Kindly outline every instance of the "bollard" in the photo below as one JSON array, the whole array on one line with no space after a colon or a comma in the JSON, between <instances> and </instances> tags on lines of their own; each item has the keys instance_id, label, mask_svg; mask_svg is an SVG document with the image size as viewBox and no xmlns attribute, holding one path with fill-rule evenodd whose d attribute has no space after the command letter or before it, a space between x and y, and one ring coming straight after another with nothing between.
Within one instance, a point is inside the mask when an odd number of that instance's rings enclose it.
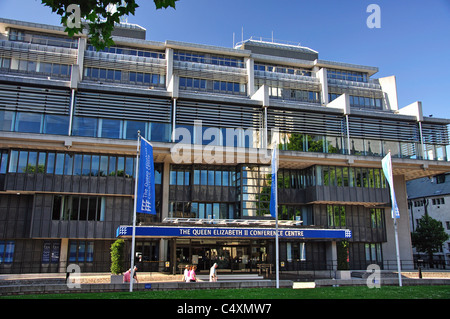
<instances>
[{"instance_id":1,"label":"bollard","mask_svg":"<svg viewBox=\"0 0 450 319\"><path fill-rule=\"evenodd\" d=\"M418 260L418 267L419 279L422 279L422 267L421 267L423 260Z\"/></svg>"}]
</instances>

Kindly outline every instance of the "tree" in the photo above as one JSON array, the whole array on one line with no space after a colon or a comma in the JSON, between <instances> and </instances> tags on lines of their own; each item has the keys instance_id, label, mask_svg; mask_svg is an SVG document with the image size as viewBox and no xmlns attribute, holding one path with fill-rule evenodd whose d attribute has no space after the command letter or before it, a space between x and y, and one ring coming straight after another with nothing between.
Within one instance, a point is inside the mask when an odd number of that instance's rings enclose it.
<instances>
[{"instance_id":1,"label":"tree","mask_svg":"<svg viewBox=\"0 0 450 319\"><path fill-rule=\"evenodd\" d=\"M87 23L89 31L88 32L91 44L98 50L114 45L111 34L116 23L120 23L120 18L130 14L134 15L135 11L138 6L135 0L41 0L42 4L51 8L53 13L54 12L61 16L61 24L67 27L65 30L70 37L82 32L83 28L83 24L74 22L74 18L84 19ZM156 9L166 8L170 7L175 8L175 2L179 0L153 0L155 4ZM79 10L79 17L74 15L76 10L73 6L74 4L78 6ZM110 10L111 6L116 6L116 10Z\"/></svg>"},{"instance_id":2,"label":"tree","mask_svg":"<svg viewBox=\"0 0 450 319\"><path fill-rule=\"evenodd\" d=\"M419 221L416 231L411 234L412 244L417 250L417 251L427 253L429 257L430 266L432 266L433 257L433 253L439 251L442 245L445 241L449 239L449 235L445 231L442 225L442 223L434 219L427 214L425 214Z\"/></svg>"},{"instance_id":3,"label":"tree","mask_svg":"<svg viewBox=\"0 0 450 319\"><path fill-rule=\"evenodd\" d=\"M110 255L111 253L111 273L117 275L122 274L124 271L124 249L125 243L123 239L117 239L111 246Z\"/></svg>"}]
</instances>

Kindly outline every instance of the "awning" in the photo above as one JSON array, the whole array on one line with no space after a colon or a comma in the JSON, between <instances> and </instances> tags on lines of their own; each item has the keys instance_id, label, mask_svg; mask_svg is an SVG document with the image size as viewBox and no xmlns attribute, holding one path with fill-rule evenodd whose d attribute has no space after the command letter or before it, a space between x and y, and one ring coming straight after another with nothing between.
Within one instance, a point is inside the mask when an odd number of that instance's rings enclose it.
<instances>
[{"instance_id":1,"label":"awning","mask_svg":"<svg viewBox=\"0 0 450 319\"><path fill-rule=\"evenodd\" d=\"M239 227L202 227L180 226L136 226L135 232L135 236L139 238L276 238L276 228L261 228ZM290 239L348 239L352 237L352 232L348 229L328 229L294 228L279 228L278 231L279 238ZM119 226L116 232L116 236L120 238L132 237L133 226Z\"/></svg>"}]
</instances>

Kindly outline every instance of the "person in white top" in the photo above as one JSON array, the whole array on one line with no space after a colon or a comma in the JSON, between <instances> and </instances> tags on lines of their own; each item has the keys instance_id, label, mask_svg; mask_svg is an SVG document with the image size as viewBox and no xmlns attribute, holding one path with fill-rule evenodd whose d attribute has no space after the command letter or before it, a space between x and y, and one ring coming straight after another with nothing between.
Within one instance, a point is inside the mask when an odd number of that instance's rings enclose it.
<instances>
[{"instance_id":1,"label":"person in white top","mask_svg":"<svg viewBox=\"0 0 450 319\"><path fill-rule=\"evenodd\" d=\"M186 265L185 267L183 279L185 282L189 282L190 281L189 274L189 267L190 269L189 265Z\"/></svg>"},{"instance_id":2,"label":"person in white top","mask_svg":"<svg viewBox=\"0 0 450 319\"><path fill-rule=\"evenodd\" d=\"M213 263L215 264L210 268L210 272L209 281L212 282L216 282L217 280L217 272L216 270L218 266L217 263Z\"/></svg>"}]
</instances>

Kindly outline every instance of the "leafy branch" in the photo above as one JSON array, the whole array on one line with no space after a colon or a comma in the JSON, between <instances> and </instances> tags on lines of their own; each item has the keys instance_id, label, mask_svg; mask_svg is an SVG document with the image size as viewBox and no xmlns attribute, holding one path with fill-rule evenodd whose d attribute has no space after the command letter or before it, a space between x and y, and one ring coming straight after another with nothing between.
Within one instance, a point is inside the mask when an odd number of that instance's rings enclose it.
<instances>
[{"instance_id":1,"label":"leafy branch","mask_svg":"<svg viewBox=\"0 0 450 319\"><path fill-rule=\"evenodd\" d=\"M69 6L74 4L78 6L80 19L86 23L88 27L88 35L91 43L98 51L115 44L111 35L116 24L120 23L121 17L135 14L135 10L139 7L135 0L45 0L41 0L42 4L51 8L51 11L61 16L61 24L67 27L65 31L72 37L77 34L82 33L85 27L82 22L76 25L67 24L73 20L74 10L69 10ZM179 0L154 0L156 9L168 8L169 7L175 8L175 2ZM115 6L115 10L110 10L111 6Z\"/></svg>"}]
</instances>

